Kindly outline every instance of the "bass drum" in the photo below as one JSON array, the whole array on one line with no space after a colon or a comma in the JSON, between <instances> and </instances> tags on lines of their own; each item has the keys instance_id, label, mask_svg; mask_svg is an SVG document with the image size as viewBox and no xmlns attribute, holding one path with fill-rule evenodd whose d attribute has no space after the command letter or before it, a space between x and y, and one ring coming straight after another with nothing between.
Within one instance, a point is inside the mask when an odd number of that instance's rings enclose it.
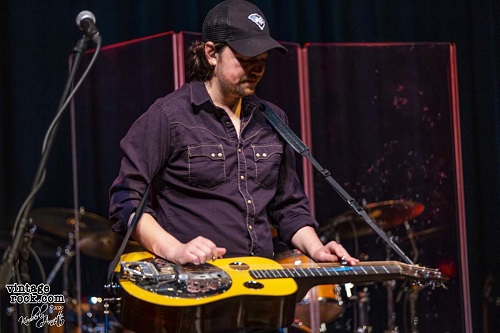
<instances>
[{"instance_id":1,"label":"bass drum","mask_svg":"<svg viewBox=\"0 0 500 333\"><path fill-rule=\"evenodd\" d=\"M319 308L319 318L322 323L328 323L340 317L343 313L343 309L340 288L338 285L332 284L330 285L320 285L313 287L316 291ZM303 332L307 332L307 328L311 326L310 317L311 289L301 301L296 306L295 313L296 323L300 323ZM274 259L281 264L293 264L299 266L302 264L313 263L311 259L304 255L299 250L289 250L277 254Z\"/></svg>"}]
</instances>

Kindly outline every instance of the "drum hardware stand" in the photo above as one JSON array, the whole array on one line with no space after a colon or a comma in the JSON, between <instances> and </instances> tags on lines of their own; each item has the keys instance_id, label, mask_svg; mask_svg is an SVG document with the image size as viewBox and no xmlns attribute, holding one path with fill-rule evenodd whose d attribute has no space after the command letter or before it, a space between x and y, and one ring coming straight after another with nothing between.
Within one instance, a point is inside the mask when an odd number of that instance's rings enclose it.
<instances>
[{"instance_id":1,"label":"drum hardware stand","mask_svg":"<svg viewBox=\"0 0 500 333\"><path fill-rule=\"evenodd\" d=\"M56 263L51 271L48 276L46 282L50 286L62 266L62 285L63 289L62 293L65 297L65 301L64 314L65 318L69 318L70 310L69 306L72 299L71 294L69 288L69 264L71 263L71 259L75 256L74 245L74 237L73 233L68 233L68 242L64 249L58 248L56 255L59 257ZM68 325L65 325L65 332L69 329Z\"/></svg>"},{"instance_id":2,"label":"drum hardware stand","mask_svg":"<svg viewBox=\"0 0 500 333\"><path fill-rule=\"evenodd\" d=\"M406 291L409 292L410 314L410 329L411 333L418 333L418 316L416 312L416 303L418 298L418 294L423 287L417 284L415 284L410 286ZM413 261L417 261L419 254L418 248L415 243L414 234L413 230L407 220L404 223L407 232L407 236L410 242L412 249L414 253Z\"/></svg>"},{"instance_id":3,"label":"drum hardware stand","mask_svg":"<svg viewBox=\"0 0 500 333\"><path fill-rule=\"evenodd\" d=\"M405 302L409 302L410 306L409 312L410 316L409 324L411 333L418 333L418 321L419 321L416 308L416 305L418 297L418 293L425 287L418 284L411 284L410 286L406 286L407 281L405 281L402 286L400 291L395 302L399 302L402 294L404 293L406 294L404 302ZM418 259L419 255L419 251L416 245L415 240L414 233L408 221L405 221L404 224L406 231L408 240L409 240L414 255L413 260L415 263ZM408 332L407 316L407 312L406 303L405 303L404 312L405 332Z\"/></svg>"},{"instance_id":4,"label":"drum hardware stand","mask_svg":"<svg viewBox=\"0 0 500 333\"><path fill-rule=\"evenodd\" d=\"M108 333L109 331L109 326L110 304L116 304L117 308L119 308L121 300L121 298L119 297L108 297L103 299L104 314L105 320L105 327L104 333ZM106 285L105 288L114 292L114 288L118 287L118 286L114 284L112 285ZM119 309L115 309L115 312L119 311Z\"/></svg>"},{"instance_id":5,"label":"drum hardware stand","mask_svg":"<svg viewBox=\"0 0 500 333\"><path fill-rule=\"evenodd\" d=\"M67 274L69 262L70 262L75 253L73 249L74 241L74 237L72 233L68 233L68 242L63 251L60 247L56 254L59 258L49 275L46 282L49 286L64 263L63 273L64 271L63 278L63 288L66 292L69 285Z\"/></svg>"},{"instance_id":6,"label":"drum hardware stand","mask_svg":"<svg viewBox=\"0 0 500 333\"><path fill-rule=\"evenodd\" d=\"M409 292L410 314L410 329L411 333L418 333L418 317L416 313L416 303L418 298L418 294L420 290L420 288L417 284L417 286L413 286L409 288Z\"/></svg>"},{"instance_id":7,"label":"drum hardware stand","mask_svg":"<svg viewBox=\"0 0 500 333\"><path fill-rule=\"evenodd\" d=\"M322 333L326 332L326 323L321 322L320 313L320 308L318 290L316 285L315 287L311 288L309 292L310 294L310 298L309 302L310 308L310 318L311 326L310 328L312 333L318 333L316 332Z\"/></svg>"},{"instance_id":8,"label":"drum hardware stand","mask_svg":"<svg viewBox=\"0 0 500 333\"><path fill-rule=\"evenodd\" d=\"M372 333L373 331L372 327L369 324L369 316L368 316L370 309L369 300L370 302L370 295L367 287L364 287L360 292L359 290L357 298L358 308L358 316L359 314L358 326L355 332L358 333Z\"/></svg>"},{"instance_id":9,"label":"drum hardware stand","mask_svg":"<svg viewBox=\"0 0 500 333\"><path fill-rule=\"evenodd\" d=\"M117 289L122 288L119 284L115 282L113 278L117 276L113 275L109 277L110 279L107 284L104 285L104 290L108 293L108 297L103 298L104 313L105 319L105 328L104 333L109 333L109 322L110 308L110 304L116 305L112 312L116 314L120 312L121 301L121 297L117 297Z\"/></svg>"},{"instance_id":10,"label":"drum hardware stand","mask_svg":"<svg viewBox=\"0 0 500 333\"><path fill-rule=\"evenodd\" d=\"M395 325L395 321L396 315L394 308L394 289L396 284L396 280L391 280L383 283L386 288L387 292L387 330L384 331L384 333L399 333L398 327ZM389 261L390 259L390 248L386 245L386 260ZM395 238L388 233L391 239Z\"/></svg>"},{"instance_id":11,"label":"drum hardware stand","mask_svg":"<svg viewBox=\"0 0 500 333\"><path fill-rule=\"evenodd\" d=\"M373 328L369 324L370 300L370 294L368 290L368 287L364 286L360 291L357 286L350 283L345 285L349 300L353 302L353 327L355 328L354 333L373 333Z\"/></svg>"},{"instance_id":12,"label":"drum hardware stand","mask_svg":"<svg viewBox=\"0 0 500 333\"><path fill-rule=\"evenodd\" d=\"M315 286L309 290L310 295L309 306L310 322L311 326L310 328L312 333L314 333L321 332L320 327L319 306L317 287Z\"/></svg>"},{"instance_id":13,"label":"drum hardware stand","mask_svg":"<svg viewBox=\"0 0 500 333\"><path fill-rule=\"evenodd\" d=\"M393 302L394 293L393 293L396 282L395 280L391 280L384 283L385 286L387 291L387 325L388 329L383 332L386 333L399 333L398 327L395 325L395 321L396 315L394 309L394 300Z\"/></svg>"}]
</instances>

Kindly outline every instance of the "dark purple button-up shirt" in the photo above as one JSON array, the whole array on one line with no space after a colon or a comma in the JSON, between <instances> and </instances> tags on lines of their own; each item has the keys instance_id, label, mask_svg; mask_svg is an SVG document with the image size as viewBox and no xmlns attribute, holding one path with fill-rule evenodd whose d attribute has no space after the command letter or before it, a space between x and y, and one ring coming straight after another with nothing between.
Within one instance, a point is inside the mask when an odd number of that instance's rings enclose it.
<instances>
[{"instance_id":1,"label":"dark purple button-up shirt","mask_svg":"<svg viewBox=\"0 0 500 333\"><path fill-rule=\"evenodd\" d=\"M270 228L272 224L278 227L280 239L288 245L296 231L305 226L317 227L317 222L311 217L308 200L299 182L295 169L295 158L293 149L275 132L258 107L261 101L256 95L244 98L242 104L240 139L227 113L215 106L202 82L194 82L184 85L174 92L156 101L132 126L121 142L123 154L120 171L110 190L110 217L114 221L113 230L120 233L125 233L130 214L134 212L149 182L153 182L154 199L146 211L152 215L161 226L180 241L185 243L200 235L212 240L217 246L227 248L227 257L254 255L273 258L273 248ZM287 120L284 112L273 104L266 102L282 119Z\"/></svg>"}]
</instances>

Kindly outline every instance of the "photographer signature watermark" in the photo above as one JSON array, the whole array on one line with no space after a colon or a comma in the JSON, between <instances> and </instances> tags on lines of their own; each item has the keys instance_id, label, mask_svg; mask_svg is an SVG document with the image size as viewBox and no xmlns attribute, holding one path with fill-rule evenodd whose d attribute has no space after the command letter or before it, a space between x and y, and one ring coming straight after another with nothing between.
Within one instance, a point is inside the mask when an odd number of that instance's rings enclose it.
<instances>
[{"instance_id":1,"label":"photographer signature watermark","mask_svg":"<svg viewBox=\"0 0 500 333\"><path fill-rule=\"evenodd\" d=\"M10 294L10 304L39 304L32 307L31 315L27 316L19 316L18 321L20 323L27 326L33 323L38 329L46 325L59 327L64 325L65 320L63 315L65 299L64 295L60 294L50 294L50 286L46 284L41 283L37 285L28 283L22 284L15 283L6 285L7 292Z\"/></svg>"}]
</instances>

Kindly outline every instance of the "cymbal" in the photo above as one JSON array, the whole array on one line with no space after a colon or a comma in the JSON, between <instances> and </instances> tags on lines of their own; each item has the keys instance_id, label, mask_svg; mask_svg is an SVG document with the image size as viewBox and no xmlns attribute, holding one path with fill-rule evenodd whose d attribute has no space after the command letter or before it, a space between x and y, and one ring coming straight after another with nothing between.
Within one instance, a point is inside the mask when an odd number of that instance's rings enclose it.
<instances>
[{"instance_id":1,"label":"cymbal","mask_svg":"<svg viewBox=\"0 0 500 333\"><path fill-rule=\"evenodd\" d=\"M100 232L92 235L88 235L80 240L80 248L81 252L89 256L109 261L113 260L120 247L123 240L123 237L109 230L105 232ZM146 251L137 241L129 241L125 248L124 253L143 251Z\"/></svg>"},{"instance_id":2,"label":"cymbal","mask_svg":"<svg viewBox=\"0 0 500 333\"><path fill-rule=\"evenodd\" d=\"M42 208L31 211L30 217L37 227L54 235L64 238L66 238L68 234L74 232L75 221L73 209L65 208ZM81 235L109 230L111 227L111 222L107 219L95 214L80 209L79 222L79 231Z\"/></svg>"},{"instance_id":3,"label":"cymbal","mask_svg":"<svg viewBox=\"0 0 500 333\"><path fill-rule=\"evenodd\" d=\"M376 203L373 203L363 206L368 215L381 229L386 230L391 229L402 224L408 220L414 218L422 213L424 209L424 205L416 202L405 200L390 200ZM352 210L344 213L330 220L324 227L320 228L320 233L325 232L329 232L338 233L341 238L352 238L355 234L353 230L354 225L358 237L374 233L372 229L362 218L358 216L356 212Z\"/></svg>"},{"instance_id":4,"label":"cymbal","mask_svg":"<svg viewBox=\"0 0 500 333\"><path fill-rule=\"evenodd\" d=\"M56 255L58 247L65 245L59 239L53 238L49 236L35 233L31 241L30 245L37 255L42 258L57 258L57 255ZM0 240L0 249L4 250L11 244L12 240L11 238L7 239L2 237Z\"/></svg>"}]
</instances>

